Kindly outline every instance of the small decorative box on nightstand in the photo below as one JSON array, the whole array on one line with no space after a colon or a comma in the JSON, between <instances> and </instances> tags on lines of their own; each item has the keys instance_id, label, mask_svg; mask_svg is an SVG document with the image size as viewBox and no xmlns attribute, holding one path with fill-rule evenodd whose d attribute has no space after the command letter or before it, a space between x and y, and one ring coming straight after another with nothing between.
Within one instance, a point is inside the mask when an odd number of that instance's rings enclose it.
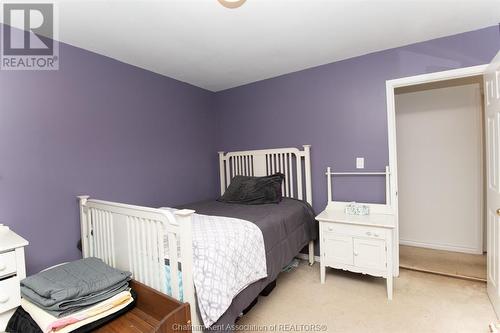
<instances>
[{"instance_id":1,"label":"small decorative box on nightstand","mask_svg":"<svg viewBox=\"0 0 500 333\"><path fill-rule=\"evenodd\" d=\"M0 225L0 332L4 331L8 322L14 311L20 304L20 281L26 277L24 247L28 245L28 241L13 232L6 226Z\"/></svg>"}]
</instances>

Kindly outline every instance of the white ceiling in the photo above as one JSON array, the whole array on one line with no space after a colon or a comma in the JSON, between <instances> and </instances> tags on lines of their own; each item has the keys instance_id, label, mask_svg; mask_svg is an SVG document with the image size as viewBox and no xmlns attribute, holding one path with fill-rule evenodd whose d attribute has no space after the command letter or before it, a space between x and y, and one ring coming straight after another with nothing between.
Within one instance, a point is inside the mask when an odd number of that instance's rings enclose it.
<instances>
[{"instance_id":1,"label":"white ceiling","mask_svg":"<svg viewBox=\"0 0 500 333\"><path fill-rule=\"evenodd\" d=\"M59 40L213 91L218 91L291 72L376 51L472 30L500 23L500 0L322 0L249 0L239 9L228 9L220 5L217 0L97 1L56 0L59 4Z\"/></svg>"}]
</instances>

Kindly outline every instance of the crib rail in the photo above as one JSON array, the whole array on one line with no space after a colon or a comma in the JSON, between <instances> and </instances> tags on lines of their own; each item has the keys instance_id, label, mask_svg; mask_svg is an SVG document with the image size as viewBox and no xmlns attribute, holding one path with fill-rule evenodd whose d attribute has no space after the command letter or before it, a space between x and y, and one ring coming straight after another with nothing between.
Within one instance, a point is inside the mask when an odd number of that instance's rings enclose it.
<instances>
[{"instance_id":1,"label":"crib rail","mask_svg":"<svg viewBox=\"0 0 500 333\"><path fill-rule=\"evenodd\" d=\"M167 293L167 273L170 279L171 296L179 300L181 295L178 276L180 271L182 277L183 293L183 301L191 303L192 318L196 320L196 304L192 274L192 255L191 216L194 211L190 210L178 210L173 213L164 210L91 199L87 196L79 196L83 257L98 257L111 266L124 270L131 271L134 279L155 289L160 292ZM165 265L166 256L168 258L169 268L168 274ZM181 247L178 254L178 243ZM164 251L167 243L168 249Z\"/></svg>"}]
</instances>

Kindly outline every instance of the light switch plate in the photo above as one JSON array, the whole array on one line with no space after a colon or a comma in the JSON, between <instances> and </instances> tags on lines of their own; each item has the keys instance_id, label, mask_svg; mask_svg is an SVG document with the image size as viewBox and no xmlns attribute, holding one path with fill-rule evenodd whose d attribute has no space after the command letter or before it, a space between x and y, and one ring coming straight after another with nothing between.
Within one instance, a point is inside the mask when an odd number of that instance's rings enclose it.
<instances>
[{"instance_id":1,"label":"light switch plate","mask_svg":"<svg viewBox=\"0 0 500 333\"><path fill-rule=\"evenodd\" d=\"M364 158L362 157L357 157L356 160L356 168L359 169L364 169Z\"/></svg>"}]
</instances>

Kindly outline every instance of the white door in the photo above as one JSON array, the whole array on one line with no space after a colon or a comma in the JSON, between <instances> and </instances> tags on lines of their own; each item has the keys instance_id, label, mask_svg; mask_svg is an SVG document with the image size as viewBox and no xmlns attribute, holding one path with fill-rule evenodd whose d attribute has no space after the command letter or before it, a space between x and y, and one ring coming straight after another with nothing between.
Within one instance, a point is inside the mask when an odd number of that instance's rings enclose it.
<instances>
[{"instance_id":1,"label":"white door","mask_svg":"<svg viewBox=\"0 0 500 333\"><path fill-rule=\"evenodd\" d=\"M487 181L487 272L487 286L488 294L498 316L500 316L500 295L499 274L500 252L499 254L500 232L500 129L500 51L488 67L484 77L486 147L487 155L486 165Z\"/></svg>"}]
</instances>

